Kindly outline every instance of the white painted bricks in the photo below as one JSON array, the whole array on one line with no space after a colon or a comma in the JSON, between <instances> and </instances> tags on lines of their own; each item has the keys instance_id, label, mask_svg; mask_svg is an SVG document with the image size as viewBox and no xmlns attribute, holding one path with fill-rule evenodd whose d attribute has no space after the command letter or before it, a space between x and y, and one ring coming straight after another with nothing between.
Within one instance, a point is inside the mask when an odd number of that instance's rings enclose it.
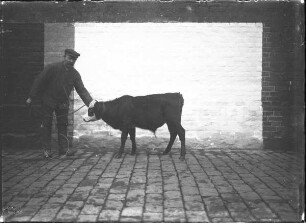
<instances>
[{"instance_id":1,"label":"white painted bricks","mask_svg":"<svg viewBox=\"0 0 306 223\"><path fill-rule=\"evenodd\" d=\"M212 141L209 146L216 147L222 142L230 147L245 148L260 147L262 142L262 118L261 95L262 57L262 24L242 23L120 23L113 24L106 23L75 24L75 49L82 54L76 64L76 68L80 72L86 87L95 99L102 100L110 100L128 93L133 96L169 92L182 92L185 102L183 109L182 124L186 130L186 137ZM108 131L102 121L87 124L82 121L80 116L88 111L84 109L75 114L74 130L76 135L87 134L95 130ZM157 137L169 137L167 127L164 126L157 131ZM75 93L75 109L79 108L83 103ZM153 134L147 131L137 130L137 136ZM111 130L113 134L118 135L118 131Z\"/></svg>"}]
</instances>

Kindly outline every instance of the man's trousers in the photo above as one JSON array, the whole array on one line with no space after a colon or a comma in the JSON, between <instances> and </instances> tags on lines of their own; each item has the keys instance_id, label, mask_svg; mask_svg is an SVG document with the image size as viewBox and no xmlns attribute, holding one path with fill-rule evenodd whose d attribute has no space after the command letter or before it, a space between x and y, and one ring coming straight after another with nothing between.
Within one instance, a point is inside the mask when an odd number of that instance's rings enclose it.
<instances>
[{"instance_id":1,"label":"man's trousers","mask_svg":"<svg viewBox=\"0 0 306 223\"><path fill-rule=\"evenodd\" d=\"M43 104L42 107L43 115L43 119L41 127L42 133L41 131L42 148L47 151L51 153L51 139L52 129L53 113L55 112L57 124L58 136L58 142L60 149L60 151L66 152L68 149L70 145L69 144L69 140L67 136L68 118L68 113L69 107L67 106L58 106L54 108L51 107Z\"/></svg>"}]
</instances>

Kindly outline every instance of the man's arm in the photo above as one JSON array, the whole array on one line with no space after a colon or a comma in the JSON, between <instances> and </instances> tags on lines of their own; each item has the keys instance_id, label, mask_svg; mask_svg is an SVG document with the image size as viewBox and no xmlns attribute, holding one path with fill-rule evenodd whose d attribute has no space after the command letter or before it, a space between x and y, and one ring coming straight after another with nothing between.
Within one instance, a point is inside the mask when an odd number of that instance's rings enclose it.
<instances>
[{"instance_id":1,"label":"man's arm","mask_svg":"<svg viewBox=\"0 0 306 223\"><path fill-rule=\"evenodd\" d=\"M31 98L39 96L39 92L44 89L44 88L47 84L49 79L50 73L50 67L48 66L35 78L37 79L35 79L29 94L29 98Z\"/></svg>"},{"instance_id":2,"label":"man's arm","mask_svg":"<svg viewBox=\"0 0 306 223\"><path fill-rule=\"evenodd\" d=\"M49 69L50 71L50 67L48 65L35 79L29 94L28 100L27 98L26 103L29 107L31 105L32 101L33 98L37 97L39 93L48 82L50 74Z\"/></svg>"},{"instance_id":3,"label":"man's arm","mask_svg":"<svg viewBox=\"0 0 306 223\"><path fill-rule=\"evenodd\" d=\"M76 73L76 78L74 84L74 86L77 92L87 107L88 107L91 102L93 101L93 99L85 87L81 78L80 74L78 73Z\"/></svg>"}]
</instances>

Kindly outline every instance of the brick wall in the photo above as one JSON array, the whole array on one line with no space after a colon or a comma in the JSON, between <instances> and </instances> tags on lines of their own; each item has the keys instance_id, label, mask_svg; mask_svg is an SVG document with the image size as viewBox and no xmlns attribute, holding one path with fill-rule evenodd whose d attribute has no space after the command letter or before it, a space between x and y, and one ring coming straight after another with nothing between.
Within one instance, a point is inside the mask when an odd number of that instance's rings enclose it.
<instances>
[{"instance_id":1,"label":"brick wall","mask_svg":"<svg viewBox=\"0 0 306 223\"><path fill-rule=\"evenodd\" d=\"M7 3L3 5L3 17L7 22L24 31L18 31L20 42L15 41L15 51L17 56L27 55L24 51L26 47L21 47L29 40L22 40L33 34L32 40L36 41L28 45L36 49L36 45L43 42L37 40L41 33L29 27L34 22L36 27L42 27L39 23L55 23L94 22L128 22L132 23L155 22L170 22L217 23L261 23L263 27L262 42L262 101L263 117L262 128L263 144L269 146L269 142L280 146L284 145L284 141L291 140L294 144L286 149L304 148L304 47L303 43L304 23L304 6L298 2L252 2L242 3L213 1L214 2L172 2L168 3L148 2L105 2L100 4L95 2L64 3ZM11 66L5 81L16 86L16 82L11 80L17 77L11 73L18 73L18 70L24 67L24 61L11 56L7 57L11 64L18 64L18 66ZM40 56L34 63L27 63L27 68L33 71L41 70L44 56ZM8 92L12 95L17 95L16 89L10 86ZM34 72L26 72L28 77L29 83L34 79L30 76ZM11 131L19 131L19 126ZM28 89L30 84L26 84Z\"/></svg>"},{"instance_id":2,"label":"brick wall","mask_svg":"<svg viewBox=\"0 0 306 223\"><path fill-rule=\"evenodd\" d=\"M82 74L84 82L95 99L108 100L127 94L134 96L170 92L181 92L185 100L182 118L182 123L186 131L186 138L195 138L209 142L210 147L218 147L257 148L262 145L262 109L261 105L262 41L262 24L256 23L178 23L132 24L122 23L110 24L84 23L75 25L75 47L82 55L75 66ZM90 134L99 131L110 131L103 122L84 123L80 115L75 114L75 135ZM170 137L166 125L155 132L158 137ZM152 136L151 132L137 129L137 135ZM83 104L76 94L75 110ZM118 135L119 131L111 131L112 134ZM85 109L79 114L86 113Z\"/></svg>"},{"instance_id":3,"label":"brick wall","mask_svg":"<svg viewBox=\"0 0 306 223\"><path fill-rule=\"evenodd\" d=\"M62 61L64 56L64 50L67 48L74 48L74 26L69 23L45 23L44 26L45 31L44 34L44 65L56 62ZM72 143L73 130L74 116L69 114L68 138L70 139L70 143ZM57 143L57 137L56 118L54 114L53 128L53 132L52 141ZM69 95L70 101L69 113L71 114L73 113L74 97L74 91Z\"/></svg>"},{"instance_id":4,"label":"brick wall","mask_svg":"<svg viewBox=\"0 0 306 223\"><path fill-rule=\"evenodd\" d=\"M300 135L299 143L303 143L303 135L300 129L297 133L295 130L297 126L293 126L294 123L301 127L304 119L301 110L303 94L300 87L300 90L294 89L297 82L304 82L302 75L297 81L297 73L303 74L303 64L301 61L300 55L304 55L300 51L297 46L300 45L295 38L299 38L299 35L297 31L301 26L297 20L296 15L292 14L293 18L283 23L276 24L271 21L264 22L263 35L263 64L262 83L263 127L263 136L266 142L266 146L270 148L272 144L277 147L292 146L293 149L295 145L290 142L291 138ZM299 124L295 121L298 116ZM296 98L298 98L299 102L298 103ZM276 139L282 139L279 141Z\"/></svg>"}]
</instances>

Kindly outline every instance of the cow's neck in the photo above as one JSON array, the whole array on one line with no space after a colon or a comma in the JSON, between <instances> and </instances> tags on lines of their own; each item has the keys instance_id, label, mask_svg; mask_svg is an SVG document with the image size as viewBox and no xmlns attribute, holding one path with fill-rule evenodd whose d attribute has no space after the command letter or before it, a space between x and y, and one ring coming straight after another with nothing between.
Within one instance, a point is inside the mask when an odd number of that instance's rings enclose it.
<instances>
[{"instance_id":1,"label":"cow's neck","mask_svg":"<svg viewBox=\"0 0 306 223\"><path fill-rule=\"evenodd\" d=\"M106 107L105 102L101 102L102 104L102 114L101 112L102 119L105 115L106 111Z\"/></svg>"}]
</instances>

